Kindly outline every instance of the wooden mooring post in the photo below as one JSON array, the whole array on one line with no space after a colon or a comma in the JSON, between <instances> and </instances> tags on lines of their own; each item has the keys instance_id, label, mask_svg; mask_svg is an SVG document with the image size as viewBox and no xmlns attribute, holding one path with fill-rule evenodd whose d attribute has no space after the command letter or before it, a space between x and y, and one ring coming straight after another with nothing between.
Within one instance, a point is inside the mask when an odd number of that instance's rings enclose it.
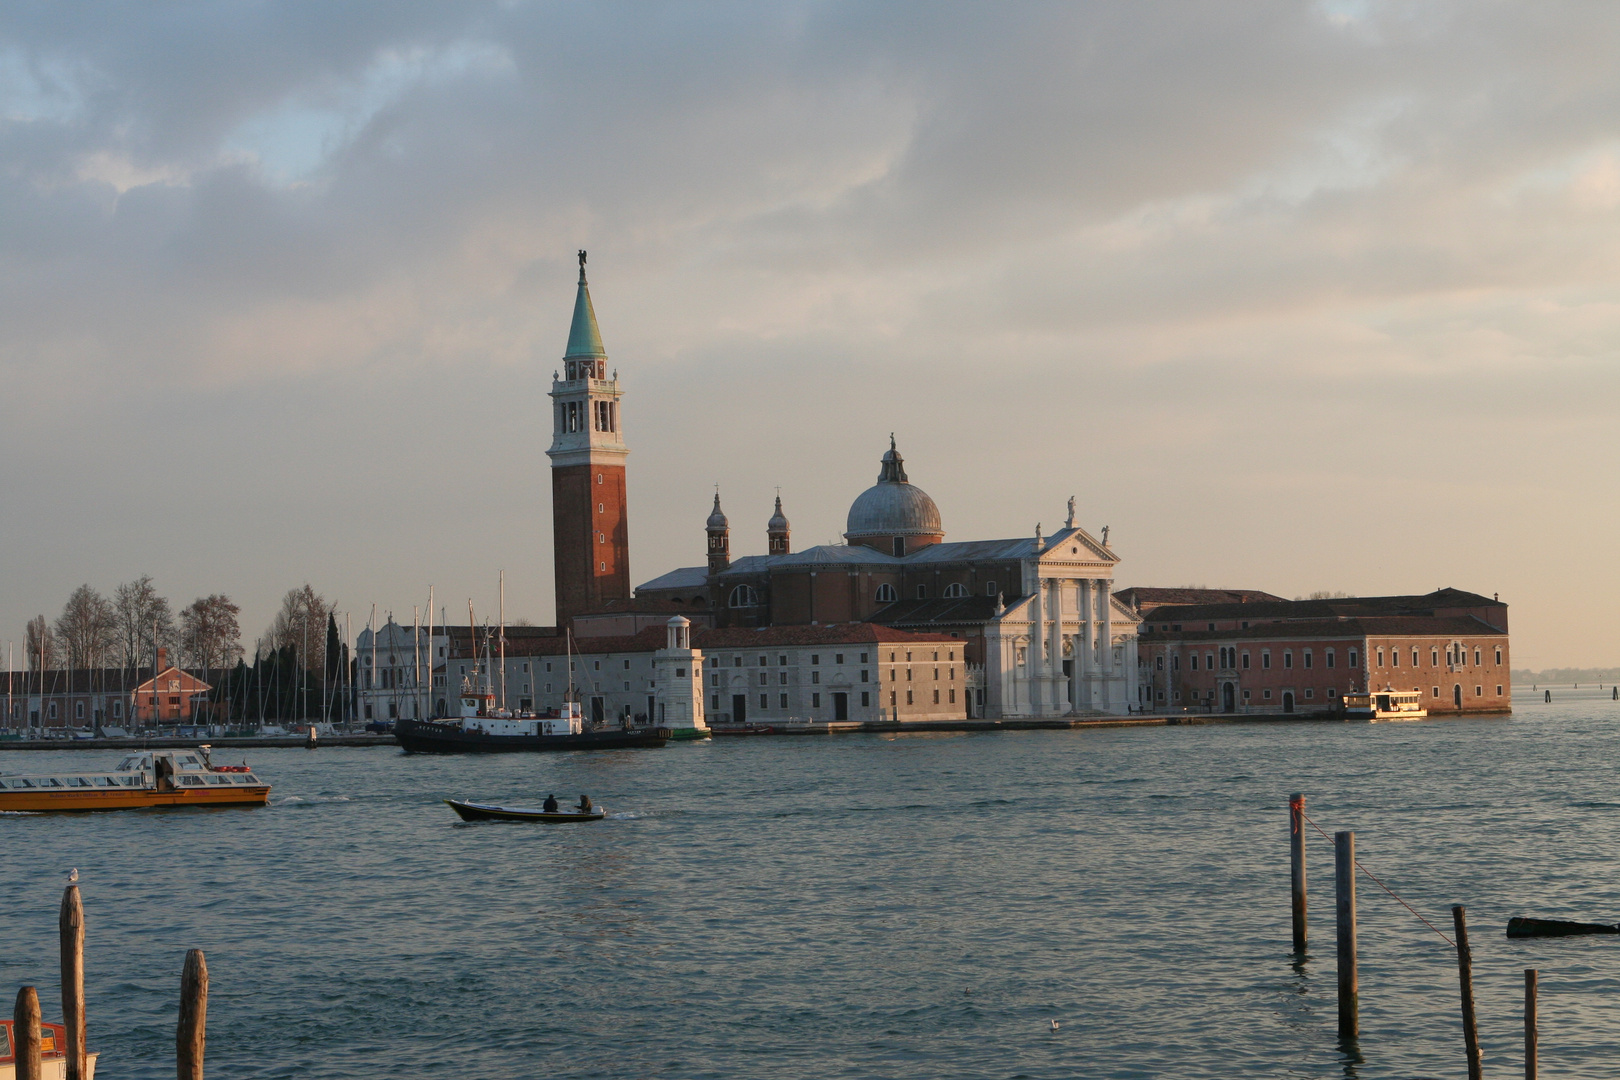
<instances>
[{"instance_id":1,"label":"wooden mooring post","mask_svg":"<svg viewBox=\"0 0 1620 1080\"><path fill-rule=\"evenodd\" d=\"M193 949L187 952L181 983L181 1000L176 1036L177 1080L203 1080L208 979L206 964L202 950Z\"/></svg>"},{"instance_id":2,"label":"wooden mooring post","mask_svg":"<svg viewBox=\"0 0 1620 1080\"><path fill-rule=\"evenodd\" d=\"M64 891L59 918L61 987L67 1057L65 1073L67 1080L85 1080L87 1068L84 993L84 948L85 934L81 896L77 885L68 885Z\"/></svg>"},{"instance_id":3,"label":"wooden mooring post","mask_svg":"<svg viewBox=\"0 0 1620 1080\"><path fill-rule=\"evenodd\" d=\"M1461 905L1452 906L1459 970L1462 1019L1467 1056L1469 1080L1482 1080L1482 1070L1472 980L1471 955L1468 943L1465 908Z\"/></svg>"},{"instance_id":4,"label":"wooden mooring post","mask_svg":"<svg viewBox=\"0 0 1620 1080\"><path fill-rule=\"evenodd\" d=\"M1359 989L1357 969L1354 832L1342 831L1334 835L1335 856L1336 943L1337 961L1339 1036L1344 1039L1359 1038Z\"/></svg>"},{"instance_id":5,"label":"wooden mooring post","mask_svg":"<svg viewBox=\"0 0 1620 1080\"><path fill-rule=\"evenodd\" d=\"M42 1045L42 1017L36 989L32 986L22 986L18 993L14 1009L13 1048L16 1080L43 1080Z\"/></svg>"},{"instance_id":6,"label":"wooden mooring post","mask_svg":"<svg viewBox=\"0 0 1620 1080\"><path fill-rule=\"evenodd\" d=\"M1290 838L1293 950L1297 953L1305 953L1307 945L1307 887L1304 806L1306 797L1301 793L1295 793L1290 800Z\"/></svg>"},{"instance_id":7,"label":"wooden mooring post","mask_svg":"<svg viewBox=\"0 0 1620 1080\"><path fill-rule=\"evenodd\" d=\"M1538 1080L1538 1031L1537 1008L1538 971L1534 969L1524 969L1525 987L1525 1004L1524 1013L1525 1035L1525 1080Z\"/></svg>"}]
</instances>

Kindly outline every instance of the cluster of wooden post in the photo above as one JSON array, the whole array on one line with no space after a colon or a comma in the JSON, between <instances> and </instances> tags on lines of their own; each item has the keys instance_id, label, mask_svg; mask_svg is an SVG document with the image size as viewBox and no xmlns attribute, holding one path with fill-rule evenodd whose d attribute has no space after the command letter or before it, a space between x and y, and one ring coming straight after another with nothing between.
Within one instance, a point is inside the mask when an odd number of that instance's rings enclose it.
<instances>
[{"instance_id":1,"label":"cluster of wooden post","mask_svg":"<svg viewBox=\"0 0 1620 1080\"><path fill-rule=\"evenodd\" d=\"M84 920L81 896L77 885L69 885L64 892L59 919L62 999L65 1035L66 1080L85 1080L87 1072L84 993ZM178 1080L203 1080L203 1068L208 978L203 951L191 950L187 953L182 980L180 1015L176 1039ZM15 1080L43 1080L42 1047L42 1014L35 986L23 986L17 994L14 1013Z\"/></svg>"},{"instance_id":2,"label":"cluster of wooden post","mask_svg":"<svg viewBox=\"0 0 1620 1080\"><path fill-rule=\"evenodd\" d=\"M1342 1040L1356 1040L1359 1035L1359 987L1357 965L1354 832L1343 831L1334 833L1336 941L1339 1034ZM1465 907L1459 905L1452 907L1459 972L1462 1016L1469 1080L1482 1080L1482 1067L1472 981L1472 961L1468 940ZM1293 944L1296 954L1305 952L1307 940L1307 904L1304 795L1296 793L1290 798L1290 834ZM1538 1069L1537 970L1525 969L1525 1080L1536 1080Z\"/></svg>"}]
</instances>

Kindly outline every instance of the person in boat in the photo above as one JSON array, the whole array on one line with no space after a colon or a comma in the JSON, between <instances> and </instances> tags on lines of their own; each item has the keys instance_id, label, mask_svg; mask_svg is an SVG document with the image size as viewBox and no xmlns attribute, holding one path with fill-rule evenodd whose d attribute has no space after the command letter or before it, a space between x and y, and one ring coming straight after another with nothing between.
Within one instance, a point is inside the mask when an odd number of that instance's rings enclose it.
<instances>
[{"instance_id":1,"label":"person in boat","mask_svg":"<svg viewBox=\"0 0 1620 1080\"><path fill-rule=\"evenodd\" d=\"M550 813L558 813L559 805L554 795L549 793L547 798L544 802L542 808L543 812Z\"/></svg>"},{"instance_id":2,"label":"person in boat","mask_svg":"<svg viewBox=\"0 0 1620 1080\"><path fill-rule=\"evenodd\" d=\"M592 809L592 803L589 797L585 794L581 794L577 809L580 813L589 813Z\"/></svg>"}]
</instances>

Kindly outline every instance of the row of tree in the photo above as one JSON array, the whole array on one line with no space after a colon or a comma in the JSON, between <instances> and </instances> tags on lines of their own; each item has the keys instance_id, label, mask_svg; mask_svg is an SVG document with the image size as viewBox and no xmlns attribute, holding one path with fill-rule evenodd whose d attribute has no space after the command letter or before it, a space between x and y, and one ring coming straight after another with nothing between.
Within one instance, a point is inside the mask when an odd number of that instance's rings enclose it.
<instances>
[{"instance_id":1,"label":"row of tree","mask_svg":"<svg viewBox=\"0 0 1620 1080\"><path fill-rule=\"evenodd\" d=\"M73 591L54 623L41 614L27 622L22 663L27 670L135 668L152 665L157 648L167 649L174 662L191 669L218 670L241 666L245 654L239 622L240 607L223 593L199 597L175 615L169 600L157 591L150 576L119 585L108 597L86 583ZM269 627L255 645L255 668L264 655L291 657L278 663L297 663L305 672L327 670L328 633L336 634L332 604L307 584L288 591Z\"/></svg>"}]
</instances>

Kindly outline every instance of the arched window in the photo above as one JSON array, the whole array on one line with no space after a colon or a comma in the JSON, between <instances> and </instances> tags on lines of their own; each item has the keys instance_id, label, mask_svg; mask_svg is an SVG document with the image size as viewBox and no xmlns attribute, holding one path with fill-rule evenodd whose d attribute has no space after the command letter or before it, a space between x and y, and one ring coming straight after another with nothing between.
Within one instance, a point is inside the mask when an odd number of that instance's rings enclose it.
<instances>
[{"instance_id":1,"label":"arched window","mask_svg":"<svg viewBox=\"0 0 1620 1080\"><path fill-rule=\"evenodd\" d=\"M885 583L879 585L874 598L876 603L892 603L897 601L898 597L897 591L892 584Z\"/></svg>"},{"instance_id":2,"label":"arched window","mask_svg":"<svg viewBox=\"0 0 1620 1080\"><path fill-rule=\"evenodd\" d=\"M734 608L758 607L759 602L757 593L752 587L745 584L740 584L733 588L729 598L729 607Z\"/></svg>"},{"instance_id":3,"label":"arched window","mask_svg":"<svg viewBox=\"0 0 1620 1080\"><path fill-rule=\"evenodd\" d=\"M946 587L942 595L945 598L951 599L964 598L968 595L966 587L960 583L952 583Z\"/></svg>"}]
</instances>

